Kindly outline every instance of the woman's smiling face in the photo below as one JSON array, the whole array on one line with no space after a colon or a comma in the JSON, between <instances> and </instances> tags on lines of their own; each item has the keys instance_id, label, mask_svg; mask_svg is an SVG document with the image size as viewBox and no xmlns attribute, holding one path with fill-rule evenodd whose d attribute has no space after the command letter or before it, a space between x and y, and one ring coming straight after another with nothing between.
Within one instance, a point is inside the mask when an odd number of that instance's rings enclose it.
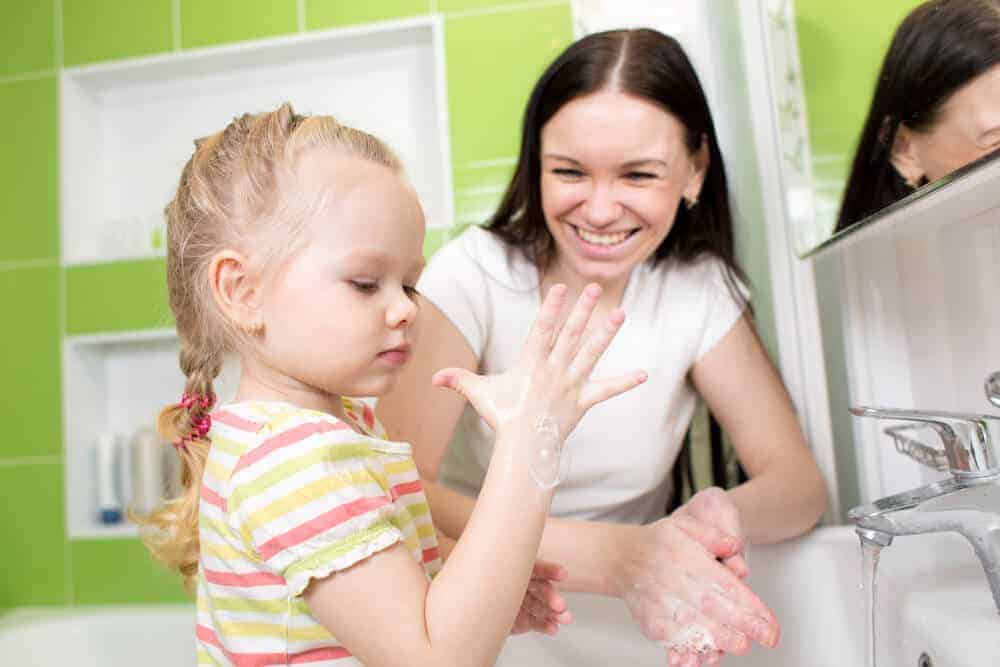
<instances>
[{"instance_id":1,"label":"woman's smiling face","mask_svg":"<svg viewBox=\"0 0 1000 667\"><path fill-rule=\"evenodd\" d=\"M651 102L616 91L605 90L574 99L562 107L541 129L541 182L542 206L547 226L556 244L556 265L585 280L609 285L626 279L633 268L651 256L669 233L682 198L696 201L707 169L707 150L704 145L692 156L685 143L686 129L677 118Z\"/></svg>"}]
</instances>

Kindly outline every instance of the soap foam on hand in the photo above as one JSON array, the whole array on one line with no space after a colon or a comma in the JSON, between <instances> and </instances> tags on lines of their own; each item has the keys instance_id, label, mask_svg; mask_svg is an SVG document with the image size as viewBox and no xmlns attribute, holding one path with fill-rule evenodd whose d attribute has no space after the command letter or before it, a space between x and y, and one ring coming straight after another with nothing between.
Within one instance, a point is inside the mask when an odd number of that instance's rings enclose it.
<instances>
[{"instance_id":1,"label":"soap foam on hand","mask_svg":"<svg viewBox=\"0 0 1000 667\"><path fill-rule=\"evenodd\" d=\"M667 595L662 597L662 609L663 615L673 632L670 637L657 643L669 651L673 650L682 655L693 653L704 656L718 652L714 637L709 629L696 622L680 623L682 611L691 606L676 597Z\"/></svg>"}]
</instances>

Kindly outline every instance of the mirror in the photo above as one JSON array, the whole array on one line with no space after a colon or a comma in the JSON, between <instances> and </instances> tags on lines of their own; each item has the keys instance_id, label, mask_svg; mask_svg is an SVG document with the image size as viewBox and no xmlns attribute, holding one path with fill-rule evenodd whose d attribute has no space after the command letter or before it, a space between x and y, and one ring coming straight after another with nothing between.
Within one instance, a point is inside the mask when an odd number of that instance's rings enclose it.
<instances>
[{"instance_id":1,"label":"mirror","mask_svg":"<svg viewBox=\"0 0 1000 667\"><path fill-rule=\"evenodd\" d=\"M797 252L804 256L873 221L889 206L904 205L964 172L990 160L1000 150L1000 0L896 0L892 2L855 2L856 8L819 0L800 0L796 3L799 55L808 116L813 215L795 231ZM856 35L852 40L841 39L844 31Z\"/></svg>"}]
</instances>

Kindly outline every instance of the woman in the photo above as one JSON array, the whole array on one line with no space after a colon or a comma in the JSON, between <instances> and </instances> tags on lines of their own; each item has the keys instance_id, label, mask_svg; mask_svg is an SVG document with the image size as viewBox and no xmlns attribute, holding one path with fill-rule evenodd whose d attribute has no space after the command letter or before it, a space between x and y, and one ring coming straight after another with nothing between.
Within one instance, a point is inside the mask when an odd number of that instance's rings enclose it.
<instances>
[{"instance_id":1,"label":"woman","mask_svg":"<svg viewBox=\"0 0 1000 667\"><path fill-rule=\"evenodd\" d=\"M1000 0L932 0L915 8L899 26L886 55L852 165L836 227L838 232L915 191L920 186L938 179L1000 147Z\"/></svg>"},{"instance_id":2,"label":"woman","mask_svg":"<svg viewBox=\"0 0 1000 667\"><path fill-rule=\"evenodd\" d=\"M773 615L742 581L748 569L740 553L743 541L770 542L796 536L812 527L825 509L825 490L786 393L755 332L733 250L732 224L724 168L707 102L692 66L676 41L650 29L594 34L571 45L541 76L526 107L519 163L501 205L485 229L471 228L436 254L418 286L424 295L417 326L418 352L395 392L379 402L377 412L396 437L413 442L418 465L428 481L441 477L452 487L474 495L483 476L492 436L460 400L429 388L432 372L448 366L494 374L508 368L547 287L561 281L577 294L590 281L603 286L599 316L620 305L628 315L624 326L594 375L613 378L623 369L644 368L650 376L645 386L590 413L566 444L573 465L556 493L539 557L566 565L568 589L623 597L648 638L667 642L686 624L708 628L720 650L742 654L752 640L773 647L780 631ZM730 437L750 481L730 491L705 489L668 518L662 518L670 493L670 472L700 395ZM470 517L471 499L440 484L429 483L428 494L436 524L446 534L458 535Z\"/></svg>"}]
</instances>

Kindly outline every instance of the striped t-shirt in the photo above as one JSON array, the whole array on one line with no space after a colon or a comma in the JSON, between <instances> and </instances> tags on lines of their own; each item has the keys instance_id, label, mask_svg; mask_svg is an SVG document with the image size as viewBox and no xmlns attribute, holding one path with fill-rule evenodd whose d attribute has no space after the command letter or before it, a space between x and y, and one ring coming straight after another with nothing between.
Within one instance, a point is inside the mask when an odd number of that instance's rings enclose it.
<instances>
[{"instance_id":1,"label":"striped t-shirt","mask_svg":"<svg viewBox=\"0 0 1000 667\"><path fill-rule=\"evenodd\" d=\"M241 667L300 664L351 667L361 664L318 622L300 596L312 578L321 578L346 568L402 540L430 578L441 565L431 517L409 445L388 441L368 405L344 399L345 412L353 426L331 415L278 402L244 402L222 406L212 414L211 445L202 484L199 509L200 563L197 585L197 648L199 665L233 665Z\"/></svg>"}]
</instances>

